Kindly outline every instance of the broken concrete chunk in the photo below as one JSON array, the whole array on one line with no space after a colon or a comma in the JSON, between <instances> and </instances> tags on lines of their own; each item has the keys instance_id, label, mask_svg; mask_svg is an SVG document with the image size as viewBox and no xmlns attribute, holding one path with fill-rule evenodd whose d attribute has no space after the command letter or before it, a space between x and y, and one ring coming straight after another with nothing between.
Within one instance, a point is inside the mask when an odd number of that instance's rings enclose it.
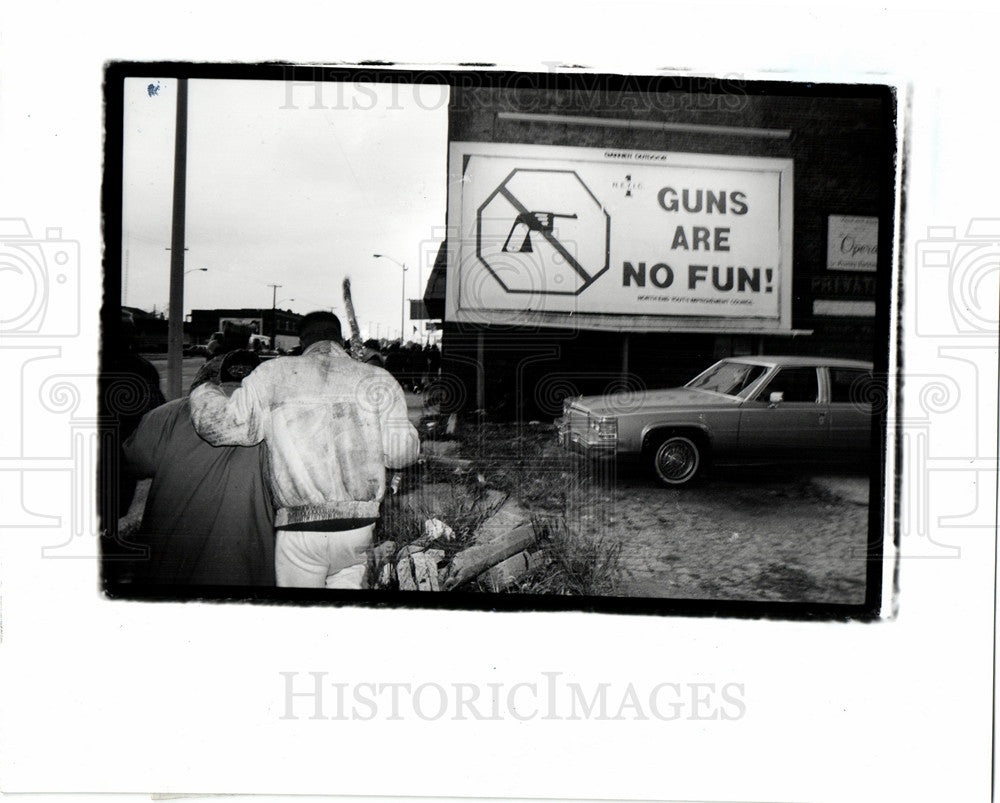
<instances>
[{"instance_id":1,"label":"broken concrete chunk","mask_svg":"<svg viewBox=\"0 0 1000 803\"><path fill-rule=\"evenodd\" d=\"M395 559L397 562L405 558L424 551L427 545L420 540L403 546L396 552Z\"/></svg>"},{"instance_id":2,"label":"broken concrete chunk","mask_svg":"<svg viewBox=\"0 0 1000 803\"><path fill-rule=\"evenodd\" d=\"M451 527L439 519L435 518L431 518L424 521L424 537L431 541L442 539L449 541L454 540L455 534Z\"/></svg>"},{"instance_id":3,"label":"broken concrete chunk","mask_svg":"<svg viewBox=\"0 0 1000 803\"><path fill-rule=\"evenodd\" d=\"M526 551L522 551L500 562L482 574L481 578L493 592L497 592L505 590L515 584L524 577L544 563L544 559L539 552L530 553Z\"/></svg>"},{"instance_id":4,"label":"broken concrete chunk","mask_svg":"<svg viewBox=\"0 0 1000 803\"><path fill-rule=\"evenodd\" d=\"M394 577L393 567L391 563L383 563L376 582L376 588L383 589L389 588L392 584Z\"/></svg>"},{"instance_id":5,"label":"broken concrete chunk","mask_svg":"<svg viewBox=\"0 0 1000 803\"><path fill-rule=\"evenodd\" d=\"M491 516L481 523L475 533L473 540L478 543L483 543L491 541L530 521L530 515L512 497L508 497ZM491 495L495 493L491 491L487 496L487 504L495 503L495 499Z\"/></svg>"},{"instance_id":6,"label":"broken concrete chunk","mask_svg":"<svg viewBox=\"0 0 1000 803\"><path fill-rule=\"evenodd\" d=\"M413 591L417 590L417 585L414 579L413 572L411 568L411 559L408 557L404 557L396 563L396 572L399 590L404 591Z\"/></svg>"},{"instance_id":7,"label":"broken concrete chunk","mask_svg":"<svg viewBox=\"0 0 1000 803\"><path fill-rule=\"evenodd\" d=\"M446 591L473 578L507 558L533 545L536 539L534 531L530 523L519 527L486 543L477 544L454 555L445 584Z\"/></svg>"},{"instance_id":8,"label":"broken concrete chunk","mask_svg":"<svg viewBox=\"0 0 1000 803\"><path fill-rule=\"evenodd\" d=\"M392 541L385 541L376 546L373 551L373 562L376 567L380 566L390 559L395 554L396 548L396 544Z\"/></svg>"},{"instance_id":9,"label":"broken concrete chunk","mask_svg":"<svg viewBox=\"0 0 1000 803\"><path fill-rule=\"evenodd\" d=\"M437 561L431 557L426 553L419 553L410 557L413 567L414 578L416 585L418 591L440 591L437 569Z\"/></svg>"}]
</instances>

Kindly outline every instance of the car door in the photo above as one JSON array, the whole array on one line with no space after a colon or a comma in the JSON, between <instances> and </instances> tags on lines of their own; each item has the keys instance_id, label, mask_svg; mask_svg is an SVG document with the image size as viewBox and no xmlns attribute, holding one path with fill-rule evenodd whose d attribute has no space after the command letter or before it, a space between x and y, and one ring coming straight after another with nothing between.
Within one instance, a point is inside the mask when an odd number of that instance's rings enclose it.
<instances>
[{"instance_id":1,"label":"car door","mask_svg":"<svg viewBox=\"0 0 1000 803\"><path fill-rule=\"evenodd\" d=\"M741 406L739 440L740 452L743 457L771 458L776 457L807 460L821 458L828 445L829 425L829 407L822 394L819 370L813 366L791 366L779 368L755 395ZM781 401L771 401L772 394L781 393Z\"/></svg>"},{"instance_id":2,"label":"car door","mask_svg":"<svg viewBox=\"0 0 1000 803\"><path fill-rule=\"evenodd\" d=\"M829 429L831 459L852 459L863 455L870 449L872 406L870 401L874 391L871 371L861 368L831 366L828 370L830 405Z\"/></svg>"}]
</instances>

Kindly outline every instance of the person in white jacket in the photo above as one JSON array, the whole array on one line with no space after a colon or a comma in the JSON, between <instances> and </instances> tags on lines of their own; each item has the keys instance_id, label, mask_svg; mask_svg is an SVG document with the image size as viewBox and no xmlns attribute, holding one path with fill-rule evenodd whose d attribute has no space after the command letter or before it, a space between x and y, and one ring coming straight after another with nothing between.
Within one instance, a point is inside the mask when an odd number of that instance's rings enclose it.
<instances>
[{"instance_id":1,"label":"person in white jacket","mask_svg":"<svg viewBox=\"0 0 1000 803\"><path fill-rule=\"evenodd\" d=\"M408 418L403 390L388 372L376 366L355 361L343 350L340 320L330 312L315 312L305 316L300 325L301 356L275 358L260 365L229 398L212 383L199 384L190 395L191 417L200 436L213 445L254 445L264 441L267 457L267 474L276 510L275 564L278 586L344 588L365 588L367 556L386 486L385 468L400 469L415 462L419 454L419 438Z\"/></svg>"}]
</instances>

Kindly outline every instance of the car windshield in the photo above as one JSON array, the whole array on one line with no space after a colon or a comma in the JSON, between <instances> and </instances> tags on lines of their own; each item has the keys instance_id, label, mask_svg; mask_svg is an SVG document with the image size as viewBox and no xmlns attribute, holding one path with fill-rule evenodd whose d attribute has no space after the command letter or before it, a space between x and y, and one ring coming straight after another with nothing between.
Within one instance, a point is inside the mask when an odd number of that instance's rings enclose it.
<instances>
[{"instance_id":1,"label":"car windshield","mask_svg":"<svg viewBox=\"0 0 1000 803\"><path fill-rule=\"evenodd\" d=\"M687 383L685 387L709 391L727 395L735 396L739 394L761 377L768 369L764 366L738 362L723 361L713 366Z\"/></svg>"}]
</instances>

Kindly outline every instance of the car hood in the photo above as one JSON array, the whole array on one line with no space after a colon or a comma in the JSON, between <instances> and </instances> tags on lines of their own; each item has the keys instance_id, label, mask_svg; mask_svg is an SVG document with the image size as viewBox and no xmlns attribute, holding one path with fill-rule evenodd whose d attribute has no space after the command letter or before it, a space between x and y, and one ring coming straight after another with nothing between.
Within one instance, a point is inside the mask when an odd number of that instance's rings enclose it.
<instances>
[{"instance_id":1,"label":"car hood","mask_svg":"<svg viewBox=\"0 0 1000 803\"><path fill-rule=\"evenodd\" d=\"M662 409L720 407L735 406L741 403L739 399L701 390L683 388L676 388L638 391L592 396L584 396L571 399L575 407L585 410L597 415L615 415L641 411L645 412Z\"/></svg>"}]
</instances>

